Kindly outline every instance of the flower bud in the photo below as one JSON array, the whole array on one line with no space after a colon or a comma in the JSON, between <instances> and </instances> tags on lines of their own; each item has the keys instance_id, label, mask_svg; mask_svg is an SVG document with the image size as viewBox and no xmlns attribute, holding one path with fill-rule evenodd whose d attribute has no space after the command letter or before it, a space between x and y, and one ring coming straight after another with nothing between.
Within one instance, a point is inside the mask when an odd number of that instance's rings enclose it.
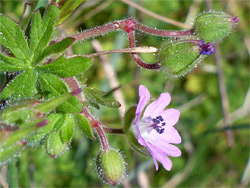
<instances>
[{"instance_id":1,"label":"flower bud","mask_svg":"<svg viewBox=\"0 0 250 188\"><path fill-rule=\"evenodd\" d=\"M213 43L208 43L204 44L204 40L200 40L187 39L183 40L178 40L169 42L162 46L158 54L159 61L160 61L162 65L162 69L166 71L169 75L176 76L180 76L185 74L188 72L200 62L204 57L204 55L210 55L214 52L214 48Z\"/></svg>"},{"instance_id":2,"label":"flower bud","mask_svg":"<svg viewBox=\"0 0 250 188\"><path fill-rule=\"evenodd\" d=\"M46 151L52 158L56 158L60 156L67 148L67 143L63 143L61 139L60 134L58 132L54 131L55 132L51 132L46 139L46 143L45 144Z\"/></svg>"},{"instance_id":3,"label":"flower bud","mask_svg":"<svg viewBox=\"0 0 250 188\"><path fill-rule=\"evenodd\" d=\"M106 182L106 183L112 185L118 185L123 176L124 170L124 163L121 154L117 151L113 149L108 149L106 150L101 152L97 157L96 164L98 173L99 173L100 178Z\"/></svg>"},{"instance_id":4,"label":"flower bud","mask_svg":"<svg viewBox=\"0 0 250 188\"><path fill-rule=\"evenodd\" d=\"M197 17L195 21L194 28L196 33L198 37L202 39L206 42L214 42L222 40L225 37L229 34L239 21L238 17L233 17L230 15L220 12L206 12Z\"/></svg>"}]
</instances>

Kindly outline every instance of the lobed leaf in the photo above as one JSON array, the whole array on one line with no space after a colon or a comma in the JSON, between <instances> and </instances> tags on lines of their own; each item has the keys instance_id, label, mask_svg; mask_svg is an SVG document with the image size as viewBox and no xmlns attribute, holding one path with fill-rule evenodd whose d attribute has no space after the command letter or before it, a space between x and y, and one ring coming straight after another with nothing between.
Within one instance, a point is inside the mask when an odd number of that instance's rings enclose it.
<instances>
[{"instance_id":1,"label":"lobed leaf","mask_svg":"<svg viewBox=\"0 0 250 188\"><path fill-rule=\"evenodd\" d=\"M119 108L121 106L119 102L117 101L110 101L105 99L100 96L100 91L93 89L85 87L83 89L83 93L85 97L90 103L95 104L102 105L113 108Z\"/></svg>"},{"instance_id":2,"label":"lobed leaf","mask_svg":"<svg viewBox=\"0 0 250 188\"><path fill-rule=\"evenodd\" d=\"M28 45L24 35L22 31L18 25L12 20L6 16L4 15L0 15L0 44L1 44L6 47L19 59L24 60L25 63L28 63L30 60L30 54Z\"/></svg>"},{"instance_id":3,"label":"lobed leaf","mask_svg":"<svg viewBox=\"0 0 250 188\"><path fill-rule=\"evenodd\" d=\"M78 75L84 72L91 66L92 62L93 61L89 58L85 57L76 57L68 59L65 58L65 56L61 56L61 57L54 61L53 63L41 66L40 68L39 66L39 70L41 70L45 72L57 75L60 77L70 77Z\"/></svg>"},{"instance_id":4,"label":"lobed leaf","mask_svg":"<svg viewBox=\"0 0 250 188\"><path fill-rule=\"evenodd\" d=\"M92 131L91 125L87 119L86 117L79 113L75 113L77 114L74 114L74 119L75 117L76 123L77 125L86 136L92 139L95 139L94 135Z\"/></svg>"},{"instance_id":5,"label":"lobed leaf","mask_svg":"<svg viewBox=\"0 0 250 188\"><path fill-rule=\"evenodd\" d=\"M10 82L3 90L0 95L1 100L2 99L6 99L9 98L12 100L20 98L26 98L31 97L35 94L37 93L36 84L36 75L34 71L29 69L27 70L26 70L21 73Z\"/></svg>"}]
</instances>

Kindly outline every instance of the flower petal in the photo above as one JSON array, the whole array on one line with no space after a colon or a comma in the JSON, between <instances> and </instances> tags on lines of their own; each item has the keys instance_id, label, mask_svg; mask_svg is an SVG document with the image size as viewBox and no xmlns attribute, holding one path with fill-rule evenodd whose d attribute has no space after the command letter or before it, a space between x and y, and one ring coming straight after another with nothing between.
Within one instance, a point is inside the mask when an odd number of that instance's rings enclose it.
<instances>
[{"instance_id":1,"label":"flower petal","mask_svg":"<svg viewBox=\"0 0 250 188\"><path fill-rule=\"evenodd\" d=\"M148 106L145 111L143 117L155 117L161 113L166 107L170 102L171 101L171 97L169 93L162 93L157 100L153 102L149 105Z\"/></svg>"},{"instance_id":2,"label":"flower petal","mask_svg":"<svg viewBox=\"0 0 250 188\"><path fill-rule=\"evenodd\" d=\"M137 106L136 113L137 114L142 112L148 102L149 102L150 98L150 94L148 90L144 85L140 85L139 88L139 102Z\"/></svg>"},{"instance_id":3,"label":"flower petal","mask_svg":"<svg viewBox=\"0 0 250 188\"><path fill-rule=\"evenodd\" d=\"M157 172L159 168L156 158L155 158L153 153L149 147L147 146L148 151L151 153L155 166Z\"/></svg>"},{"instance_id":4,"label":"flower petal","mask_svg":"<svg viewBox=\"0 0 250 188\"><path fill-rule=\"evenodd\" d=\"M169 156L173 157L177 157L181 156L181 152L179 148L173 145L165 143L165 144L160 145L160 144L157 146L156 146L158 150L162 150L160 151L162 152Z\"/></svg>"},{"instance_id":5,"label":"flower petal","mask_svg":"<svg viewBox=\"0 0 250 188\"><path fill-rule=\"evenodd\" d=\"M142 112L146 105L150 99L150 94L148 90L144 85L140 85L139 88L139 102L137 106L136 113L136 117L135 121L134 125L135 124L138 137L138 141L142 146L146 146L147 145L144 139L142 138L139 127L139 122L141 115Z\"/></svg>"},{"instance_id":6,"label":"flower petal","mask_svg":"<svg viewBox=\"0 0 250 188\"><path fill-rule=\"evenodd\" d=\"M173 126L178 122L180 115L180 111L172 108L173 109L169 109L164 111L159 114L160 115L162 116L166 124L166 126Z\"/></svg>"},{"instance_id":7,"label":"flower petal","mask_svg":"<svg viewBox=\"0 0 250 188\"><path fill-rule=\"evenodd\" d=\"M154 130L153 129L150 133L150 136L148 136L148 142L153 143L157 143L157 144L161 143L163 144L167 143L180 144L181 142L181 137L178 132L174 127L167 127L162 134L160 134Z\"/></svg>"},{"instance_id":8,"label":"flower petal","mask_svg":"<svg viewBox=\"0 0 250 188\"><path fill-rule=\"evenodd\" d=\"M153 158L155 157L161 164L162 162L162 164L166 170L170 171L172 167L172 162L169 158L168 156L167 156L162 152L155 148L152 148L152 146L148 145L151 151L152 156Z\"/></svg>"}]
</instances>

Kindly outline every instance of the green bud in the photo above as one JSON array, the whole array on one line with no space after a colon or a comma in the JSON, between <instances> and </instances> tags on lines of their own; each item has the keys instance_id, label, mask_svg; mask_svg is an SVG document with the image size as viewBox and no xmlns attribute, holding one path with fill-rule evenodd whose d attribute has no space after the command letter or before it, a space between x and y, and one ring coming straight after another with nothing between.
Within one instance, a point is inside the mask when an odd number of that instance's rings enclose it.
<instances>
[{"instance_id":1,"label":"green bud","mask_svg":"<svg viewBox=\"0 0 250 188\"><path fill-rule=\"evenodd\" d=\"M214 44L210 43L203 44L203 40L184 39L186 40L177 40L169 42L162 46L158 54L159 61L162 65L162 69L168 73L169 75L176 76L181 76L187 73L200 62L204 59L204 55L211 55L214 51L213 45Z\"/></svg>"},{"instance_id":2,"label":"green bud","mask_svg":"<svg viewBox=\"0 0 250 188\"><path fill-rule=\"evenodd\" d=\"M106 182L106 183L112 185L118 185L123 176L124 170L124 163L121 154L117 151L113 149L108 149L106 150L101 152L97 157L96 164L98 173L99 173L100 178Z\"/></svg>"},{"instance_id":3,"label":"green bud","mask_svg":"<svg viewBox=\"0 0 250 188\"><path fill-rule=\"evenodd\" d=\"M52 132L47 136L45 144L46 151L52 158L56 158L60 156L67 148L67 143L64 143L61 139L61 137L59 133L55 131L53 132Z\"/></svg>"},{"instance_id":4,"label":"green bud","mask_svg":"<svg viewBox=\"0 0 250 188\"><path fill-rule=\"evenodd\" d=\"M197 17L195 21L194 28L196 33L199 38L204 40L206 42L214 42L222 40L222 39L228 35L239 21L238 17L233 17L230 15L226 14L222 12L206 12Z\"/></svg>"}]
</instances>

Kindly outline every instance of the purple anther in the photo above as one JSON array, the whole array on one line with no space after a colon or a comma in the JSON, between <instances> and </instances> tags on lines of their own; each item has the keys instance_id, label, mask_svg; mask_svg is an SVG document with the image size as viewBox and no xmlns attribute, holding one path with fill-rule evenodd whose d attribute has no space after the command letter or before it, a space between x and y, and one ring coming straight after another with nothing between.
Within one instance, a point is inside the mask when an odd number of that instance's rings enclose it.
<instances>
[{"instance_id":1,"label":"purple anther","mask_svg":"<svg viewBox=\"0 0 250 188\"><path fill-rule=\"evenodd\" d=\"M213 43L209 42L208 43L201 45L200 46L200 56L202 54L206 55L210 55L214 53L215 50L214 47Z\"/></svg>"},{"instance_id":2,"label":"purple anther","mask_svg":"<svg viewBox=\"0 0 250 188\"><path fill-rule=\"evenodd\" d=\"M165 129L164 128L160 130L159 133L160 134L162 134L163 133Z\"/></svg>"},{"instance_id":3,"label":"purple anther","mask_svg":"<svg viewBox=\"0 0 250 188\"><path fill-rule=\"evenodd\" d=\"M82 92L82 89L80 88L77 89L71 92L71 95L74 96Z\"/></svg>"},{"instance_id":4,"label":"purple anther","mask_svg":"<svg viewBox=\"0 0 250 188\"><path fill-rule=\"evenodd\" d=\"M42 127L48 124L49 121L45 119L43 120L39 123L37 125L38 128Z\"/></svg>"}]
</instances>

